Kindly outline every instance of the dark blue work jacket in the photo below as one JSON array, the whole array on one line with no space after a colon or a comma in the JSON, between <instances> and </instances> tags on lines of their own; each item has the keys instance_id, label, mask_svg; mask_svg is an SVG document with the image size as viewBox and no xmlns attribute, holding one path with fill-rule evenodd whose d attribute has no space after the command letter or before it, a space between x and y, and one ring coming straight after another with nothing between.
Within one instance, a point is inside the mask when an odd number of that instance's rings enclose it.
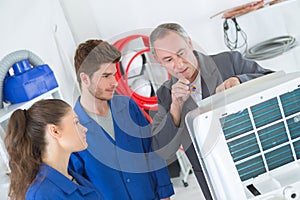
<instances>
[{"instance_id":1,"label":"dark blue work jacket","mask_svg":"<svg viewBox=\"0 0 300 200\"><path fill-rule=\"evenodd\" d=\"M111 138L107 132L85 112L78 99L74 109L79 118L81 124L88 129L87 138L88 147L87 150L71 154L70 168L81 174L91 181L104 196L105 199L113 200L117 199L128 200L152 200L169 197L174 194L173 188L165 162L152 152L149 123L147 121L139 108L134 101L127 97L115 95L109 103L112 114L113 122L114 126L115 140Z\"/></svg>"}]
</instances>

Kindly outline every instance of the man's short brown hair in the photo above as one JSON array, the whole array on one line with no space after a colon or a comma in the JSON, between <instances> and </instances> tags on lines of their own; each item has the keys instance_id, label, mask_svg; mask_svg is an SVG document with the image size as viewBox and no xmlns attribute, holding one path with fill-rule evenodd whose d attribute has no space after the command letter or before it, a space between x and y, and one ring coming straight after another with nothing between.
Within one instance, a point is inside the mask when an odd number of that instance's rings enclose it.
<instances>
[{"instance_id":1,"label":"man's short brown hair","mask_svg":"<svg viewBox=\"0 0 300 200\"><path fill-rule=\"evenodd\" d=\"M79 44L79 45L76 50L74 60L76 73L77 75L77 80L79 84L80 88L81 87L81 83L80 74L82 72L86 74L90 77L94 74L93 73L99 70L100 65L108 63L116 63L120 61L121 55L120 51L118 50L107 42L100 40L92 39L94 40L87 40L86 42Z\"/></svg>"}]
</instances>

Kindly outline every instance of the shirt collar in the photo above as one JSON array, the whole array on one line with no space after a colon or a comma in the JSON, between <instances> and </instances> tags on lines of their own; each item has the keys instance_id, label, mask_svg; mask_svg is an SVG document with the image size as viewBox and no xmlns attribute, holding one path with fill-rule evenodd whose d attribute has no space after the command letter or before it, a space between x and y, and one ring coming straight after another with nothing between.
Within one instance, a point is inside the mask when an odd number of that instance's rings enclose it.
<instances>
[{"instance_id":1,"label":"shirt collar","mask_svg":"<svg viewBox=\"0 0 300 200\"><path fill-rule=\"evenodd\" d=\"M53 168L44 163L41 166L39 174L38 173L36 181L44 181L42 180L47 179L50 181L62 190L67 194L70 194L77 190L79 190L81 194L85 195L86 194L92 191L91 189L84 187L81 186L71 181L66 177L62 174ZM78 176L76 176L74 172L70 170L69 172L72 176L76 178L76 180L80 183L81 181Z\"/></svg>"},{"instance_id":2,"label":"shirt collar","mask_svg":"<svg viewBox=\"0 0 300 200\"><path fill-rule=\"evenodd\" d=\"M120 95L114 95L112 99L108 101L110 108L110 110L113 117L114 113L118 113L125 109L128 103L123 98L120 100L121 99L117 97ZM80 103L80 97L79 97L75 105L74 109L78 116L79 116L81 124L84 125L91 122L92 120L92 119L83 108L81 104ZM129 102L129 97L128 100Z\"/></svg>"}]
</instances>

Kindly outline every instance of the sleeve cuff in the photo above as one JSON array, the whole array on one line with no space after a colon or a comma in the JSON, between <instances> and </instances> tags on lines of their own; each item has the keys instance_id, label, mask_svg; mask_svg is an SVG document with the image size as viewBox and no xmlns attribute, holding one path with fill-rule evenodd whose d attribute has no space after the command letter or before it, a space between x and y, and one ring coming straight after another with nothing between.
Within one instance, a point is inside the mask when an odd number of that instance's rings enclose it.
<instances>
[{"instance_id":1,"label":"sleeve cuff","mask_svg":"<svg viewBox=\"0 0 300 200\"><path fill-rule=\"evenodd\" d=\"M164 186L160 186L158 189L158 192L160 199L165 198L166 198L170 197L176 193L174 193L173 184L171 183L169 184Z\"/></svg>"}]
</instances>

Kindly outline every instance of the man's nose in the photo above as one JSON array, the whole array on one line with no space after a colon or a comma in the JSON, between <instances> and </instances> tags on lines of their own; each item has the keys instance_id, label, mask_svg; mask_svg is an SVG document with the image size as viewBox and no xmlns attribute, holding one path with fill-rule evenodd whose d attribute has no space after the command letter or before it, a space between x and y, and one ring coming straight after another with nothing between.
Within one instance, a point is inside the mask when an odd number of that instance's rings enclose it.
<instances>
[{"instance_id":1,"label":"man's nose","mask_svg":"<svg viewBox=\"0 0 300 200\"><path fill-rule=\"evenodd\" d=\"M183 60L181 56L177 55L174 63L176 65L173 67L180 68L183 66Z\"/></svg>"},{"instance_id":2,"label":"man's nose","mask_svg":"<svg viewBox=\"0 0 300 200\"><path fill-rule=\"evenodd\" d=\"M118 82L115 76L111 79L111 85L114 85L116 88L118 84Z\"/></svg>"}]
</instances>

